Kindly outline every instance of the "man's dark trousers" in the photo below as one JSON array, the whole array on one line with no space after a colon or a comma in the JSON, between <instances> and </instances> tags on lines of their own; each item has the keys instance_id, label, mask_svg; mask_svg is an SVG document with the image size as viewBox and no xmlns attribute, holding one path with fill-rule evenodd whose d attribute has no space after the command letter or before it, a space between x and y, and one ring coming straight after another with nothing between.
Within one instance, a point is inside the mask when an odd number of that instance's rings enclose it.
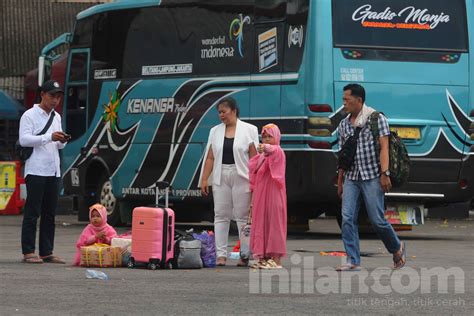
<instances>
[{"instance_id":1,"label":"man's dark trousers","mask_svg":"<svg viewBox=\"0 0 474 316\"><path fill-rule=\"evenodd\" d=\"M32 175L27 175L26 179L27 197L24 209L24 215L22 227L22 250L23 254L35 253L35 248L37 221L40 216L39 253L40 256L47 256L53 253L55 229L55 215L58 199L60 178L53 176L48 177Z\"/></svg>"}]
</instances>

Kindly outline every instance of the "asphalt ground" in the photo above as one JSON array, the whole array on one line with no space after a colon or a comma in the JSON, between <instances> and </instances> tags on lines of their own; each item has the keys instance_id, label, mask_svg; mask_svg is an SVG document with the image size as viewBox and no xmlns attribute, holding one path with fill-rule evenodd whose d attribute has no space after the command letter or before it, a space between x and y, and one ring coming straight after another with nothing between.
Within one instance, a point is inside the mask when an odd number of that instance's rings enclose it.
<instances>
[{"instance_id":1,"label":"asphalt ground","mask_svg":"<svg viewBox=\"0 0 474 316\"><path fill-rule=\"evenodd\" d=\"M57 216L55 253L68 261L67 265L49 264L34 265L21 263L20 236L22 216L0 216L0 315L116 315L135 314L144 315L167 314L272 314L371 315L375 314L406 315L472 315L474 308L474 219L447 222L431 220L409 232L399 232L400 237L406 241L408 258L406 268L393 272L391 255L386 252L381 241L371 235L361 235L362 272L335 272L334 267L341 264L341 257L322 255L321 252L344 251L339 229L334 219L318 219L310 222L310 232L288 235L288 257L283 260L284 270L257 270L235 267L236 261L231 259L226 267L195 270L156 270L117 268L93 268L107 273L110 280L86 279L86 268L71 266L76 240L85 225L77 222L75 216ZM196 231L209 227L209 223L180 225L180 229L194 226ZM235 244L238 236L231 236L230 247ZM118 228L119 233L127 231L130 227Z\"/></svg>"}]
</instances>

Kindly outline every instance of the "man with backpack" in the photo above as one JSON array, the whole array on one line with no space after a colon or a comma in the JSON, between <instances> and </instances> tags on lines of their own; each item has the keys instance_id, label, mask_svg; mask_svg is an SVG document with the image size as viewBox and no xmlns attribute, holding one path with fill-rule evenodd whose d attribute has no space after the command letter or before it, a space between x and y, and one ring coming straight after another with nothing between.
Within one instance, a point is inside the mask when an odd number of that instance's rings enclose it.
<instances>
[{"instance_id":1,"label":"man with backpack","mask_svg":"<svg viewBox=\"0 0 474 316\"><path fill-rule=\"evenodd\" d=\"M338 172L338 194L342 201L342 238L347 255L347 263L336 268L337 271L353 271L360 270L360 258L358 224L357 218L361 202L366 204L368 216L376 232L383 242L387 250L393 254L394 268L398 269L404 267L406 260L405 242L400 241L392 227L384 217L384 193L389 192L392 186L389 168L389 138L390 132L387 120L383 114L377 115L378 121L378 142L374 137L370 122L375 110L365 105L365 89L359 84L349 84L343 88L344 93L343 98L344 110L349 114L340 123L338 127L339 142L340 148Z\"/></svg>"}]
</instances>

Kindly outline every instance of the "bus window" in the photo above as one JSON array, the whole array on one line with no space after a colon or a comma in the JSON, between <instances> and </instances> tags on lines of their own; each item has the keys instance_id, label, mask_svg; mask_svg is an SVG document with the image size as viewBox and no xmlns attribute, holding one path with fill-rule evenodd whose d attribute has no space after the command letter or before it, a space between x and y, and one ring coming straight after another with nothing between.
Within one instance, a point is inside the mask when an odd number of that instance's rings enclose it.
<instances>
[{"instance_id":1,"label":"bus window","mask_svg":"<svg viewBox=\"0 0 474 316\"><path fill-rule=\"evenodd\" d=\"M85 133L87 126L86 122L87 116L88 77L89 49L83 48L72 48L70 52L69 64L66 84L65 103L66 130L71 136L73 140L78 138Z\"/></svg>"},{"instance_id":2,"label":"bus window","mask_svg":"<svg viewBox=\"0 0 474 316\"><path fill-rule=\"evenodd\" d=\"M85 133L86 129L86 115L87 93L87 86L70 86L67 91L67 104L66 127L66 131L72 136L71 140L76 139Z\"/></svg>"},{"instance_id":3,"label":"bus window","mask_svg":"<svg viewBox=\"0 0 474 316\"><path fill-rule=\"evenodd\" d=\"M192 73L192 67L194 56L195 43L196 37L194 32L195 28L193 24L192 8L169 9L157 8L147 8L140 10L131 23L125 38L126 38L123 61L123 78L134 78L142 76L150 76L163 74L163 66L172 65L188 65L188 67L180 68L182 73Z\"/></svg>"},{"instance_id":4,"label":"bus window","mask_svg":"<svg viewBox=\"0 0 474 316\"><path fill-rule=\"evenodd\" d=\"M81 20L77 21L73 38L71 45L71 46L76 48L83 47L89 47L91 43L93 20L92 18L88 18Z\"/></svg>"},{"instance_id":5,"label":"bus window","mask_svg":"<svg viewBox=\"0 0 474 316\"><path fill-rule=\"evenodd\" d=\"M449 1L435 0L333 0L332 10L334 46L339 47L370 48L435 51L467 52L468 46L465 0L453 0Z\"/></svg>"},{"instance_id":6,"label":"bus window","mask_svg":"<svg viewBox=\"0 0 474 316\"><path fill-rule=\"evenodd\" d=\"M87 81L87 62L88 62L87 58L88 54L86 53L75 53L74 55L73 53L71 60L69 76L69 80L70 82L77 81L83 81L81 82Z\"/></svg>"},{"instance_id":7,"label":"bus window","mask_svg":"<svg viewBox=\"0 0 474 316\"><path fill-rule=\"evenodd\" d=\"M91 80L98 79L104 79L101 77L97 78L95 74L97 70L114 70L117 78L121 77L123 53L127 31L131 21L137 12L137 10L129 10L127 11L114 11L101 14L96 17L94 25L94 33L92 38L91 55Z\"/></svg>"},{"instance_id":8,"label":"bus window","mask_svg":"<svg viewBox=\"0 0 474 316\"><path fill-rule=\"evenodd\" d=\"M287 4L287 0L255 0L255 12L256 22L275 21L279 20L281 21L285 18L287 7L286 9Z\"/></svg>"}]
</instances>

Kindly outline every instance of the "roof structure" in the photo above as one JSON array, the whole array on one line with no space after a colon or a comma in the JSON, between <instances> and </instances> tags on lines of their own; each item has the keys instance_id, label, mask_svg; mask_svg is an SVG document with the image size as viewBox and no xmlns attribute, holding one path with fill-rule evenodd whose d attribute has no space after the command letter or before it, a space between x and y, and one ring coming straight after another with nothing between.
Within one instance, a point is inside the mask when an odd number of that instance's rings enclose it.
<instances>
[{"instance_id":1,"label":"roof structure","mask_svg":"<svg viewBox=\"0 0 474 316\"><path fill-rule=\"evenodd\" d=\"M46 0L0 0L0 19L2 27L0 27L0 77L5 77L22 76L28 71L37 67L38 57L42 47L53 39L65 32L71 32L73 28L76 15L81 11L95 4L93 3L59 3Z\"/></svg>"}]
</instances>

